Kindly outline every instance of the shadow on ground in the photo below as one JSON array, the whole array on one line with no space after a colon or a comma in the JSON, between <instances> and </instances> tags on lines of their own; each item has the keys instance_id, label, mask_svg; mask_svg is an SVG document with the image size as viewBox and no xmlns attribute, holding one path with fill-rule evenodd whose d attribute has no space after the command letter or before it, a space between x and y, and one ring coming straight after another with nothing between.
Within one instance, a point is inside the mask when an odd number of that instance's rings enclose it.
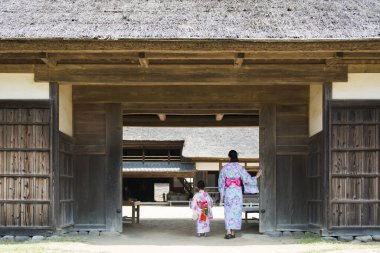
<instances>
[{"instance_id":1,"label":"shadow on ground","mask_svg":"<svg viewBox=\"0 0 380 253\"><path fill-rule=\"evenodd\" d=\"M188 219L142 219L139 224L132 224L130 223L124 224L123 232L120 236L114 237L91 238L90 243L95 244L108 245L112 244L125 245L151 245L170 246L175 245L224 246L251 245L270 245L293 244L297 241L293 238L284 237L280 238L273 238L259 233L259 226L257 222L253 223L252 221L248 224L243 224L242 230L238 232L236 238L228 240L224 239L224 221L219 219L211 221L211 232L208 237L197 237L196 232L195 223Z\"/></svg>"}]
</instances>

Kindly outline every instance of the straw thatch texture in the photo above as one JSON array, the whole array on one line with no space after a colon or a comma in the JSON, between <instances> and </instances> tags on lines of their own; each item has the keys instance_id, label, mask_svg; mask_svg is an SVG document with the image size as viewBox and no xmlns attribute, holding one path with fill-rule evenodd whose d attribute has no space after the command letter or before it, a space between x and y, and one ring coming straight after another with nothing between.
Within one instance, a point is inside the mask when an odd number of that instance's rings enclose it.
<instances>
[{"instance_id":1,"label":"straw thatch texture","mask_svg":"<svg viewBox=\"0 0 380 253\"><path fill-rule=\"evenodd\" d=\"M52 38L81 39L85 38L118 39L174 38L227 39L322 39L326 38L347 39L380 37L380 0L296 0L288 1L268 0L262 1L254 0L250 1L224 0L131 0L127 1L117 0L32 0L1 0L0 5L0 38L6 39L15 38Z\"/></svg>"},{"instance_id":2,"label":"straw thatch texture","mask_svg":"<svg viewBox=\"0 0 380 253\"><path fill-rule=\"evenodd\" d=\"M259 158L259 130L257 127L237 128L161 128L139 127L124 127L123 140L146 141L184 141L183 156L193 158L201 157L222 158L226 158L229 150L234 149L239 153L239 157L244 158Z\"/></svg>"}]
</instances>

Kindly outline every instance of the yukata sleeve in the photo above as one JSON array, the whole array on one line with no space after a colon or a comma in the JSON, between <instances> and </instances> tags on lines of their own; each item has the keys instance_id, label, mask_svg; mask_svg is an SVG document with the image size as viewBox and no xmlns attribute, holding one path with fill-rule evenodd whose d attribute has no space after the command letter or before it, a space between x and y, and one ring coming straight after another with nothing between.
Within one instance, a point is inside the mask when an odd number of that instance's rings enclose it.
<instances>
[{"instance_id":1,"label":"yukata sleeve","mask_svg":"<svg viewBox=\"0 0 380 253\"><path fill-rule=\"evenodd\" d=\"M244 167L241 167L241 178L243 182L244 188L244 193L248 193L253 194L259 193L257 177L252 177L245 169Z\"/></svg>"},{"instance_id":2,"label":"yukata sleeve","mask_svg":"<svg viewBox=\"0 0 380 253\"><path fill-rule=\"evenodd\" d=\"M208 217L209 219L213 219L212 206L213 208L213 201L211 197L211 196L208 195L207 199L208 205Z\"/></svg>"},{"instance_id":3,"label":"yukata sleeve","mask_svg":"<svg viewBox=\"0 0 380 253\"><path fill-rule=\"evenodd\" d=\"M191 201L190 203L190 207L192 210L192 220L197 220L198 216L198 209L196 197L194 196Z\"/></svg>"},{"instance_id":4,"label":"yukata sleeve","mask_svg":"<svg viewBox=\"0 0 380 253\"><path fill-rule=\"evenodd\" d=\"M218 180L218 188L220 195L220 201L223 202L224 202L225 188L225 171L223 168L220 172Z\"/></svg>"}]
</instances>

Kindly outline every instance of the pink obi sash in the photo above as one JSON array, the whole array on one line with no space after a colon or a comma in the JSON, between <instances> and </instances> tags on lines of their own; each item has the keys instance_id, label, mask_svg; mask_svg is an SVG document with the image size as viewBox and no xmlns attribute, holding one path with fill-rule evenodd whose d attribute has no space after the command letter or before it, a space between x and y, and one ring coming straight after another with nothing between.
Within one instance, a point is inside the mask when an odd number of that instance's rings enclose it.
<instances>
[{"instance_id":1,"label":"pink obi sash","mask_svg":"<svg viewBox=\"0 0 380 253\"><path fill-rule=\"evenodd\" d=\"M197 205L202 208L203 207L208 207L208 205L207 201L197 201Z\"/></svg>"},{"instance_id":2,"label":"pink obi sash","mask_svg":"<svg viewBox=\"0 0 380 253\"><path fill-rule=\"evenodd\" d=\"M200 220L202 221L206 221L206 217L208 216L208 202L206 201L197 201L197 206L201 208L201 213Z\"/></svg>"},{"instance_id":3,"label":"pink obi sash","mask_svg":"<svg viewBox=\"0 0 380 253\"><path fill-rule=\"evenodd\" d=\"M242 182L241 183L241 178L226 178L225 184L227 188L233 185L233 184L239 187L241 186Z\"/></svg>"}]
</instances>

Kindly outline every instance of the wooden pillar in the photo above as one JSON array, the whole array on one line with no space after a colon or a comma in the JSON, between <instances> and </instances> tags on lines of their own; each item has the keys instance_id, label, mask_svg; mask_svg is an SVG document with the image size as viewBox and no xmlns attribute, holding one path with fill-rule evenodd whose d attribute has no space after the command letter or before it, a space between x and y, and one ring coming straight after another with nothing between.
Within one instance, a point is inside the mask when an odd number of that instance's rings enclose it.
<instances>
[{"instance_id":1,"label":"wooden pillar","mask_svg":"<svg viewBox=\"0 0 380 253\"><path fill-rule=\"evenodd\" d=\"M106 188L107 190L105 202L106 207L106 230L111 231L122 232L122 130L123 124L121 104L105 104L106 120L106 171Z\"/></svg>"},{"instance_id":2,"label":"wooden pillar","mask_svg":"<svg viewBox=\"0 0 380 253\"><path fill-rule=\"evenodd\" d=\"M52 201L51 216L53 229L56 229L60 227L60 205L59 192L60 188L59 181L60 177L59 166L59 85L55 82L50 82L50 116L51 120L50 143L51 150L50 154L51 170L51 192L50 190Z\"/></svg>"},{"instance_id":3,"label":"wooden pillar","mask_svg":"<svg viewBox=\"0 0 380 253\"><path fill-rule=\"evenodd\" d=\"M322 173L322 189L325 189L321 192L325 195L322 196L322 231L322 235L328 235L329 221L330 215L330 159L329 155L330 149L330 141L331 137L330 130L330 101L332 98L332 83L324 83L323 86L323 113L322 117L323 131L324 136L323 137L324 155Z\"/></svg>"},{"instance_id":4,"label":"wooden pillar","mask_svg":"<svg viewBox=\"0 0 380 253\"><path fill-rule=\"evenodd\" d=\"M260 138L259 142L260 148L260 166L263 172L260 184L260 232L266 232L276 230L276 108L275 104L263 104L260 113Z\"/></svg>"}]
</instances>

